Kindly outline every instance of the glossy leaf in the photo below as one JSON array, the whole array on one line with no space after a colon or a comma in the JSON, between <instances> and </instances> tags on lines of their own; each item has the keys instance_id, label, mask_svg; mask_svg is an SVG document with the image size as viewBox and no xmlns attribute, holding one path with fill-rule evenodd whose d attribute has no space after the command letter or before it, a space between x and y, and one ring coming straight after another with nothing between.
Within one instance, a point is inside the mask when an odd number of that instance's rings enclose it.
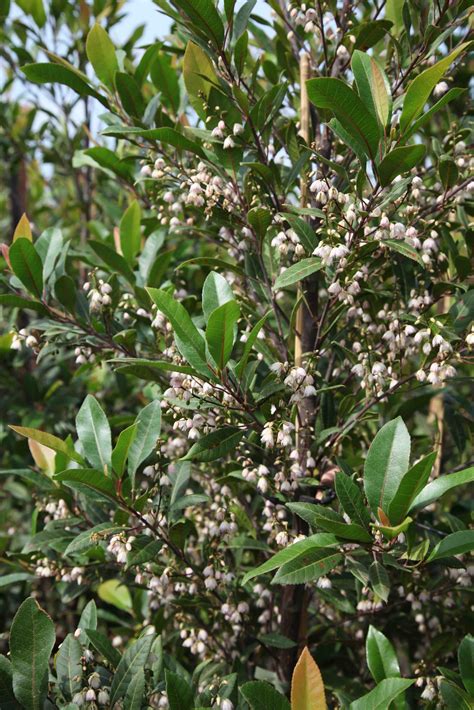
<instances>
[{"instance_id":1,"label":"glossy leaf","mask_svg":"<svg viewBox=\"0 0 474 710\"><path fill-rule=\"evenodd\" d=\"M390 589L390 580L386 570L381 563L375 561L370 565L369 574L370 583L375 593L385 602L388 600Z\"/></svg>"},{"instance_id":2,"label":"glossy leaf","mask_svg":"<svg viewBox=\"0 0 474 710\"><path fill-rule=\"evenodd\" d=\"M128 458L128 472L133 480L135 472L138 468L154 450L157 444L161 429L161 408L160 401L155 400L141 410L137 416L135 421L136 427L136 433L130 447Z\"/></svg>"},{"instance_id":3,"label":"glossy leaf","mask_svg":"<svg viewBox=\"0 0 474 710\"><path fill-rule=\"evenodd\" d=\"M9 257L12 269L15 275L22 283L27 290L41 300L43 289L43 265L41 259L30 240L20 236L11 246L9 250Z\"/></svg>"},{"instance_id":4,"label":"glossy leaf","mask_svg":"<svg viewBox=\"0 0 474 710\"><path fill-rule=\"evenodd\" d=\"M321 261L318 257L311 257L301 260L287 268L276 278L273 288L275 290L284 288L294 284L304 279L322 269L323 265Z\"/></svg>"},{"instance_id":5,"label":"glossy leaf","mask_svg":"<svg viewBox=\"0 0 474 710\"><path fill-rule=\"evenodd\" d=\"M310 524L313 527L320 528L337 536L345 539L368 543L372 541L372 537L368 531L360 525L355 523L351 524L347 524L341 516L333 510L325 506L308 503L290 503L286 506L293 512Z\"/></svg>"},{"instance_id":6,"label":"glossy leaf","mask_svg":"<svg viewBox=\"0 0 474 710\"><path fill-rule=\"evenodd\" d=\"M420 509L429 505L438 499L446 493L459 485L463 485L474 482L474 467L471 467L448 475L444 475L430 482L417 496L410 507L410 512Z\"/></svg>"},{"instance_id":7,"label":"glossy leaf","mask_svg":"<svg viewBox=\"0 0 474 710\"><path fill-rule=\"evenodd\" d=\"M182 460L193 460L199 462L207 462L219 459L235 449L236 444L243 438L244 431L236 427L229 426L225 426L202 437L193 444Z\"/></svg>"},{"instance_id":8,"label":"glossy leaf","mask_svg":"<svg viewBox=\"0 0 474 710\"><path fill-rule=\"evenodd\" d=\"M206 330L206 338L210 354L220 370L223 370L229 359L234 345L235 327L240 315L240 309L236 301L228 301L216 309L210 314Z\"/></svg>"},{"instance_id":9,"label":"glossy leaf","mask_svg":"<svg viewBox=\"0 0 474 710\"><path fill-rule=\"evenodd\" d=\"M308 537L291 544L279 551L268 560L258 567L246 573L242 581L243 585L255 577L274 570L304 553L317 548L322 548L337 544L337 540L334 535L325 533L320 533Z\"/></svg>"},{"instance_id":10,"label":"glossy leaf","mask_svg":"<svg viewBox=\"0 0 474 710\"><path fill-rule=\"evenodd\" d=\"M82 685L82 649L80 644L73 634L69 633L62 643L55 658L55 664L58 683L62 693L67 700L72 700L74 694L80 690Z\"/></svg>"},{"instance_id":11,"label":"glossy leaf","mask_svg":"<svg viewBox=\"0 0 474 710\"><path fill-rule=\"evenodd\" d=\"M341 80L333 77L312 79L307 82L308 95L310 100L316 107L330 110L353 137L363 146L365 154L372 159L376 157L379 140L381 135L377 120L364 105L358 95L346 84Z\"/></svg>"},{"instance_id":12,"label":"glossy leaf","mask_svg":"<svg viewBox=\"0 0 474 710\"><path fill-rule=\"evenodd\" d=\"M374 679L377 684L385 678L400 677L400 670L397 657L393 646L384 634L376 629L371 625L369 628L366 640L366 652L367 664Z\"/></svg>"},{"instance_id":13,"label":"glossy leaf","mask_svg":"<svg viewBox=\"0 0 474 710\"><path fill-rule=\"evenodd\" d=\"M107 108L109 107L108 101L96 91L77 73L66 67L59 64L49 63L38 63L34 64L28 64L22 67L22 70L30 81L41 84L58 83L67 86L72 89L81 96L90 96L96 99Z\"/></svg>"},{"instance_id":14,"label":"glossy leaf","mask_svg":"<svg viewBox=\"0 0 474 710\"><path fill-rule=\"evenodd\" d=\"M350 704L349 710L387 710L393 700L403 693L409 687L414 683L414 679L396 678L389 678L381 681L375 688L365 695Z\"/></svg>"},{"instance_id":15,"label":"glossy leaf","mask_svg":"<svg viewBox=\"0 0 474 710\"><path fill-rule=\"evenodd\" d=\"M54 623L33 598L28 598L20 606L14 617L10 632L10 651L12 666L13 688L14 694L19 703L30 710L42 710L48 693L49 660L55 641Z\"/></svg>"},{"instance_id":16,"label":"glossy leaf","mask_svg":"<svg viewBox=\"0 0 474 710\"><path fill-rule=\"evenodd\" d=\"M131 644L124 653L115 673L113 679L110 690L110 704L112 708L115 702L124 696L132 680L140 669L143 669L149 655L154 638L153 634L149 634L140 637L136 642Z\"/></svg>"},{"instance_id":17,"label":"glossy leaf","mask_svg":"<svg viewBox=\"0 0 474 710\"><path fill-rule=\"evenodd\" d=\"M358 92L365 106L369 108L372 113L377 119L382 127L388 126L390 122L392 103L390 85L383 69L375 58L357 49L352 53L352 59L351 66L357 86Z\"/></svg>"},{"instance_id":18,"label":"glossy leaf","mask_svg":"<svg viewBox=\"0 0 474 710\"><path fill-rule=\"evenodd\" d=\"M120 223L120 242L122 253L128 264L133 264L135 256L139 252L141 244L141 231L140 227L141 215L141 210L138 201L134 200L128 207L122 217Z\"/></svg>"},{"instance_id":19,"label":"glossy leaf","mask_svg":"<svg viewBox=\"0 0 474 710\"><path fill-rule=\"evenodd\" d=\"M220 306L235 299L234 293L226 279L218 273L213 271L206 277L202 291L202 305L205 318L208 320L211 314Z\"/></svg>"},{"instance_id":20,"label":"glossy leaf","mask_svg":"<svg viewBox=\"0 0 474 710\"><path fill-rule=\"evenodd\" d=\"M252 710L291 710L290 705L286 697L277 691L273 686L266 682L262 681L250 681L240 687L240 691L243 696Z\"/></svg>"},{"instance_id":21,"label":"glossy leaf","mask_svg":"<svg viewBox=\"0 0 474 710\"><path fill-rule=\"evenodd\" d=\"M131 679L128 685L124 699L123 706L124 710L141 710L145 689L145 674L143 668L139 668L135 674Z\"/></svg>"},{"instance_id":22,"label":"glossy leaf","mask_svg":"<svg viewBox=\"0 0 474 710\"><path fill-rule=\"evenodd\" d=\"M97 400L91 395L87 395L76 417L76 426L78 437L84 452L85 456L92 466L107 473L110 468L112 451L111 434L110 427L104 412Z\"/></svg>"},{"instance_id":23,"label":"glossy leaf","mask_svg":"<svg viewBox=\"0 0 474 710\"><path fill-rule=\"evenodd\" d=\"M463 684L469 694L474 697L474 638L471 634L464 637L458 649L458 664Z\"/></svg>"},{"instance_id":24,"label":"glossy leaf","mask_svg":"<svg viewBox=\"0 0 474 710\"><path fill-rule=\"evenodd\" d=\"M356 523L365 528L368 528L370 523L370 514L365 504L362 493L358 485L348 476L341 471L338 471L335 477L335 489L340 503L346 515L348 515L352 522Z\"/></svg>"},{"instance_id":25,"label":"glossy leaf","mask_svg":"<svg viewBox=\"0 0 474 710\"><path fill-rule=\"evenodd\" d=\"M364 468L364 486L367 498L374 514L380 508L387 514L398 487L408 468L410 455L410 436L402 419L398 417L383 426L376 435L369 449Z\"/></svg>"},{"instance_id":26,"label":"glossy leaf","mask_svg":"<svg viewBox=\"0 0 474 710\"><path fill-rule=\"evenodd\" d=\"M198 45L191 41L189 41L186 47L183 62L183 72L184 82L192 103L193 107L201 118L205 118L206 116L203 106L203 98L207 99L213 83L217 83L217 78L212 63L207 54Z\"/></svg>"},{"instance_id":27,"label":"glossy leaf","mask_svg":"<svg viewBox=\"0 0 474 710\"><path fill-rule=\"evenodd\" d=\"M377 166L377 170L382 187L386 187L398 176L421 164L426 154L426 145L410 145L406 146L397 147L390 151Z\"/></svg>"},{"instance_id":28,"label":"glossy leaf","mask_svg":"<svg viewBox=\"0 0 474 710\"><path fill-rule=\"evenodd\" d=\"M390 250L397 252L397 253L414 261L424 268L426 267L422 259L420 254L414 247L403 240L387 239L383 239L382 243L384 246L388 246Z\"/></svg>"},{"instance_id":29,"label":"glossy leaf","mask_svg":"<svg viewBox=\"0 0 474 710\"><path fill-rule=\"evenodd\" d=\"M468 48L471 42L466 42L461 44L449 55L429 68L423 71L409 84L404 101L402 113L400 119L400 129L403 134L422 111L432 91L451 65L460 54Z\"/></svg>"},{"instance_id":30,"label":"glossy leaf","mask_svg":"<svg viewBox=\"0 0 474 710\"><path fill-rule=\"evenodd\" d=\"M199 332L185 309L182 305L166 292L152 288L147 288L149 295L158 308L171 323L175 334L178 337L177 344L179 350L188 363L200 373L210 374L206 361L206 352L204 339Z\"/></svg>"},{"instance_id":31,"label":"glossy leaf","mask_svg":"<svg viewBox=\"0 0 474 710\"><path fill-rule=\"evenodd\" d=\"M13 425L9 425L10 428L18 434L29 439L37 442L53 450L53 451L62 453L70 459L82 465L84 464L84 459L70 446L65 442L53 435L39 430L26 427L22 427Z\"/></svg>"},{"instance_id":32,"label":"glossy leaf","mask_svg":"<svg viewBox=\"0 0 474 710\"><path fill-rule=\"evenodd\" d=\"M462 554L468 552L474 551L474 529L468 530L461 530L450 534L443 538L432 550L428 558L428 562L443 558Z\"/></svg>"},{"instance_id":33,"label":"glossy leaf","mask_svg":"<svg viewBox=\"0 0 474 710\"><path fill-rule=\"evenodd\" d=\"M130 612L132 608L132 601L130 593L127 587L123 582L123 580L115 579L108 579L107 581L103 582L98 586L97 593L100 599L109 604L121 610Z\"/></svg>"},{"instance_id":34,"label":"glossy leaf","mask_svg":"<svg viewBox=\"0 0 474 710\"><path fill-rule=\"evenodd\" d=\"M192 689L184 678L176 673L166 670L165 672L166 692L170 710L190 710L195 707L194 700L194 695Z\"/></svg>"},{"instance_id":35,"label":"glossy leaf","mask_svg":"<svg viewBox=\"0 0 474 710\"><path fill-rule=\"evenodd\" d=\"M115 73L118 69L118 63L116 58L114 45L106 31L99 24L95 24L89 32L86 41L86 50L87 56L93 67L97 77L111 89L113 86Z\"/></svg>"},{"instance_id":36,"label":"glossy leaf","mask_svg":"<svg viewBox=\"0 0 474 710\"><path fill-rule=\"evenodd\" d=\"M272 580L271 584L303 584L317 579L322 576L324 576L341 562L343 558L341 554L332 549L313 548L295 557L280 568Z\"/></svg>"},{"instance_id":37,"label":"glossy leaf","mask_svg":"<svg viewBox=\"0 0 474 710\"><path fill-rule=\"evenodd\" d=\"M319 669L316 663L312 657L307 647L305 647L298 660L293 672L291 686L291 710L326 710L327 706L325 696L324 683Z\"/></svg>"},{"instance_id":38,"label":"glossy leaf","mask_svg":"<svg viewBox=\"0 0 474 710\"><path fill-rule=\"evenodd\" d=\"M113 469L118 476L122 477L129 452L137 432L137 424L133 424L121 432L119 436L115 447L112 452L111 460Z\"/></svg>"},{"instance_id":39,"label":"glossy leaf","mask_svg":"<svg viewBox=\"0 0 474 710\"><path fill-rule=\"evenodd\" d=\"M402 479L394 495L388 511L388 516L392 524L395 525L402 522L410 509L412 503L417 496L424 488L428 480L436 458L436 452L433 452L422 459L409 469Z\"/></svg>"}]
</instances>

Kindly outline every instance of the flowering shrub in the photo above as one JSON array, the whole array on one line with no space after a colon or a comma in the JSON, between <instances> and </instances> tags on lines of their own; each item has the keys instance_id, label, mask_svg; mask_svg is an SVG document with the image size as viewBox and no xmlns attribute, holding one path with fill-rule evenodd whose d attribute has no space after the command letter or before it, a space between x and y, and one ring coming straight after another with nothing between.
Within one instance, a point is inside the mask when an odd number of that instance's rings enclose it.
<instances>
[{"instance_id":1,"label":"flowering shrub","mask_svg":"<svg viewBox=\"0 0 474 710\"><path fill-rule=\"evenodd\" d=\"M6 16L4 31L9 50L18 56L27 85L64 86L84 103L87 142L91 137L90 106L100 107L100 133L89 146L76 137L67 176L38 213L16 221L11 240L4 244L2 367L16 385L3 395L9 410L2 467L7 527L2 546L2 584L14 596L2 608L10 637L0 661L0 707L50 708L291 708L297 710L427 707L470 708L474 701L473 640L467 614L474 569L468 558L474 547L468 484L474 481L470 429L474 415L469 396L474 339L472 274L472 164L467 117L469 3L367 2L267 3L267 14L253 1L155 0L172 22L172 35L139 51L132 38L116 48L106 30L119 21L117 4L103 0L81 7L17 3L26 17ZM37 29L47 27L57 39L67 26L74 40L67 57L52 51ZM68 141L51 125L52 140L36 139L43 154ZM79 216L67 208L70 184L78 192ZM56 159L52 183L61 178Z\"/></svg>"}]
</instances>

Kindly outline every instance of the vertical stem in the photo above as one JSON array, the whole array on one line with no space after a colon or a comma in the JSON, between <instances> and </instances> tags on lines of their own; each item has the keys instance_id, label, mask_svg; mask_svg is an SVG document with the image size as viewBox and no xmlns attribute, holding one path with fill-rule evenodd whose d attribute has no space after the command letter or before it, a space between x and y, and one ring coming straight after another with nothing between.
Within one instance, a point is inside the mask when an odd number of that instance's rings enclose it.
<instances>
[{"instance_id":1,"label":"vertical stem","mask_svg":"<svg viewBox=\"0 0 474 710\"><path fill-rule=\"evenodd\" d=\"M304 646L307 633L307 609L309 601L307 591L303 585L289 585L284 588L281 601L282 613L281 628L282 634L295 641L297 645L291 649L282 651L280 669L283 680L290 682L293 670L300 652ZM303 286L299 286L297 298L300 302L296 317L294 349L294 358L295 366L301 366L304 353L312 349L314 340L314 322L311 303L302 298L303 294ZM301 97L300 120L300 134L308 145L311 141L310 122L310 106L306 88L306 82L310 77L310 55L303 51L300 55L300 77ZM305 465L308 442L308 426L311 421L314 410L313 405L309 398L300 403L296 420L296 444L299 454L301 464ZM307 195L307 176L304 172L301 177L300 187L301 193L301 205L306 207ZM310 299L318 291L313 288L314 294L310 294ZM300 527L297 532L305 532ZM310 288L315 284L307 284Z\"/></svg>"}]
</instances>

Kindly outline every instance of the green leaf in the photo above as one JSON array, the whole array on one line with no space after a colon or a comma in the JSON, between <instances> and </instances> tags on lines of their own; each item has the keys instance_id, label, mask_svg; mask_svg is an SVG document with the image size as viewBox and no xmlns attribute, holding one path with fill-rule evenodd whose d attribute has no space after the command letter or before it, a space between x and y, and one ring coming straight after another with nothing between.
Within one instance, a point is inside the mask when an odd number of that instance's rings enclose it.
<instances>
[{"instance_id":1,"label":"green leaf","mask_svg":"<svg viewBox=\"0 0 474 710\"><path fill-rule=\"evenodd\" d=\"M110 88L113 88L115 71L119 70L115 52L115 48L108 34L99 24L95 24L89 32L86 41L86 50L87 56L93 67L97 77L106 85Z\"/></svg>"},{"instance_id":2,"label":"green leaf","mask_svg":"<svg viewBox=\"0 0 474 710\"><path fill-rule=\"evenodd\" d=\"M208 462L217 460L223 457L231 451L234 451L237 444L242 438L245 432L241 429L231 426L225 426L204 436L194 443L182 460L193 460L199 462Z\"/></svg>"},{"instance_id":3,"label":"green leaf","mask_svg":"<svg viewBox=\"0 0 474 710\"><path fill-rule=\"evenodd\" d=\"M85 628L84 630L87 637L92 645L100 655L101 654L115 669L121 661L121 654L113 646L109 639L103 634L94 629Z\"/></svg>"},{"instance_id":4,"label":"green leaf","mask_svg":"<svg viewBox=\"0 0 474 710\"><path fill-rule=\"evenodd\" d=\"M271 584L301 584L316 580L321 576L325 575L335 567L343 560L343 556L336 550L330 549L313 548L299 555L283 565L278 571L272 580Z\"/></svg>"},{"instance_id":5,"label":"green leaf","mask_svg":"<svg viewBox=\"0 0 474 710\"><path fill-rule=\"evenodd\" d=\"M170 322L173 328L175 334L177 347L181 354L194 369L207 377L211 374L206 362L206 354L205 341L195 326L185 308L169 294L167 292L153 288L146 289L154 303Z\"/></svg>"},{"instance_id":6,"label":"green leaf","mask_svg":"<svg viewBox=\"0 0 474 710\"><path fill-rule=\"evenodd\" d=\"M253 207L247 214L247 219L249 223L253 228L259 238L262 239L265 235L272 221L272 213L268 209L260 207Z\"/></svg>"},{"instance_id":7,"label":"green leaf","mask_svg":"<svg viewBox=\"0 0 474 710\"><path fill-rule=\"evenodd\" d=\"M370 514L366 506L359 486L348 476L341 471L337 471L335 478L335 490L340 503L344 511L349 517L351 521L358 524L364 528L368 528L370 524Z\"/></svg>"},{"instance_id":8,"label":"green leaf","mask_svg":"<svg viewBox=\"0 0 474 710\"><path fill-rule=\"evenodd\" d=\"M9 250L9 258L13 272L22 283L26 289L40 299L42 298L43 286L43 265L41 259L32 243L28 239L21 237L16 240L11 246Z\"/></svg>"},{"instance_id":9,"label":"green leaf","mask_svg":"<svg viewBox=\"0 0 474 710\"><path fill-rule=\"evenodd\" d=\"M54 83L65 85L72 89L81 96L90 96L94 98L107 108L109 108L108 101L95 90L75 72L65 66L54 63L37 63L24 65L21 69L29 80L39 84Z\"/></svg>"},{"instance_id":10,"label":"green leaf","mask_svg":"<svg viewBox=\"0 0 474 710\"><path fill-rule=\"evenodd\" d=\"M133 264L135 256L139 252L141 244L141 231L140 227L141 217L141 210L138 201L134 200L128 207L122 217L120 223L120 242L122 253L128 264Z\"/></svg>"},{"instance_id":11,"label":"green leaf","mask_svg":"<svg viewBox=\"0 0 474 710\"><path fill-rule=\"evenodd\" d=\"M402 533L406 532L406 531L413 521L412 517L406 517L397 525L393 525L389 526L385 525L378 525L374 526L376 530L382 533L386 539L391 540L397 537Z\"/></svg>"},{"instance_id":12,"label":"green leaf","mask_svg":"<svg viewBox=\"0 0 474 710\"><path fill-rule=\"evenodd\" d=\"M48 693L49 660L55 641L55 631L53 622L33 598L28 598L20 606L14 617L10 632L10 650L12 666L14 695L20 704L29 710L42 710Z\"/></svg>"},{"instance_id":13,"label":"green leaf","mask_svg":"<svg viewBox=\"0 0 474 710\"><path fill-rule=\"evenodd\" d=\"M310 100L316 107L330 110L346 129L364 148L364 153L373 160L377 154L378 145L381 134L377 120L364 105L358 95L346 84L342 80L334 78L326 78L310 79L307 83L308 95Z\"/></svg>"},{"instance_id":14,"label":"green leaf","mask_svg":"<svg viewBox=\"0 0 474 710\"><path fill-rule=\"evenodd\" d=\"M97 593L100 599L107 603L112 605L121 610L131 612L132 608L132 601L130 593L127 587L120 579L110 579L101 583L97 589Z\"/></svg>"},{"instance_id":15,"label":"green leaf","mask_svg":"<svg viewBox=\"0 0 474 710\"><path fill-rule=\"evenodd\" d=\"M207 54L196 44L189 40L186 48L183 61L183 75L185 85L190 97L191 104L201 118L206 119L206 113L203 104L203 100L207 99L212 85L218 83L212 64Z\"/></svg>"},{"instance_id":16,"label":"green leaf","mask_svg":"<svg viewBox=\"0 0 474 710\"><path fill-rule=\"evenodd\" d=\"M13 308L18 308L30 310L37 312L42 315L46 315L47 311L43 304L36 301L32 301L26 298L12 294L0 294L0 305L1 305Z\"/></svg>"},{"instance_id":17,"label":"green leaf","mask_svg":"<svg viewBox=\"0 0 474 710\"><path fill-rule=\"evenodd\" d=\"M310 257L301 260L287 268L287 269L276 278L273 288L275 290L284 288L294 284L302 280L323 268L323 265L321 261L318 257Z\"/></svg>"},{"instance_id":18,"label":"green leaf","mask_svg":"<svg viewBox=\"0 0 474 710\"><path fill-rule=\"evenodd\" d=\"M17 702L13 693L12 680L12 667L10 661L4 656L0 656L0 707L4 710L21 710L21 705Z\"/></svg>"},{"instance_id":19,"label":"green leaf","mask_svg":"<svg viewBox=\"0 0 474 710\"><path fill-rule=\"evenodd\" d=\"M114 502L117 500L114 484L111 478L105 476L103 471L92 469L68 469L55 476L55 480L63 483L74 490L83 491L93 491L98 495Z\"/></svg>"},{"instance_id":20,"label":"green leaf","mask_svg":"<svg viewBox=\"0 0 474 710\"><path fill-rule=\"evenodd\" d=\"M386 570L380 562L375 561L370 565L369 572L369 578L372 588L377 595L385 602L388 600L390 589L390 581Z\"/></svg>"},{"instance_id":21,"label":"green leaf","mask_svg":"<svg viewBox=\"0 0 474 710\"><path fill-rule=\"evenodd\" d=\"M390 248L390 250L394 251L403 256L415 261L424 268L426 268L424 263L419 253L413 246L402 240L388 239L383 239L381 244Z\"/></svg>"},{"instance_id":22,"label":"green leaf","mask_svg":"<svg viewBox=\"0 0 474 710\"><path fill-rule=\"evenodd\" d=\"M121 432L119 436L111 457L112 467L115 473L121 478L123 475L127 458L137 432L137 424L135 423Z\"/></svg>"},{"instance_id":23,"label":"green leaf","mask_svg":"<svg viewBox=\"0 0 474 710\"><path fill-rule=\"evenodd\" d=\"M368 693L350 704L349 710L388 710L390 703L414 683L414 679L396 678L389 678L383 680L372 690Z\"/></svg>"},{"instance_id":24,"label":"green leaf","mask_svg":"<svg viewBox=\"0 0 474 710\"><path fill-rule=\"evenodd\" d=\"M464 637L458 649L458 663L462 681L468 693L474 697L474 638L471 634Z\"/></svg>"},{"instance_id":25,"label":"green leaf","mask_svg":"<svg viewBox=\"0 0 474 710\"><path fill-rule=\"evenodd\" d=\"M268 633L262 635L258 637L259 642L266 646L282 649L294 648L298 644L282 634L276 633Z\"/></svg>"},{"instance_id":26,"label":"green leaf","mask_svg":"<svg viewBox=\"0 0 474 710\"><path fill-rule=\"evenodd\" d=\"M452 53L421 73L409 84L404 101L402 113L400 119L400 129L403 134L422 111L433 89L449 68L453 61L472 43L466 42L459 45Z\"/></svg>"},{"instance_id":27,"label":"green leaf","mask_svg":"<svg viewBox=\"0 0 474 710\"><path fill-rule=\"evenodd\" d=\"M442 558L453 556L473 551L474 549L474 529L469 530L461 530L448 535L439 542L432 550L427 560L429 562Z\"/></svg>"},{"instance_id":28,"label":"green leaf","mask_svg":"<svg viewBox=\"0 0 474 710\"><path fill-rule=\"evenodd\" d=\"M440 158L438 167L442 183L445 190L449 189L455 186L457 182L459 175L459 171L454 160L448 156L444 156Z\"/></svg>"},{"instance_id":29,"label":"green leaf","mask_svg":"<svg viewBox=\"0 0 474 710\"><path fill-rule=\"evenodd\" d=\"M52 434L31 428L9 425L10 428L17 433L22 436L37 442L44 446L48 447L54 451L62 453L70 459L84 466L84 459L70 446L68 444Z\"/></svg>"},{"instance_id":30,"label":"green leaf","mask_svg":"<svg viewBox=\"0 0 474 710\"><path fill-rule=\"evenodd\" d=\"M454 100L467 90L464 88L452 88L437 102L427 111L426 111L414 122L405 135L405 140L418 131L427 123L431 120L432 116L448 103Z\"/></svg>"},{"instance_id":31,"label":"green leaf","mask_svg":"<svg viewBox=\"0 0 474 710\"><path fill-rule=\"evenodd\" d=\"M111 434L110 427L105 414L97 400L91 395L87 395L76 417L76 426L78 437L84 452L85 456L92 466L105 472L109 471L110 467L112 451Z\"/></svg>"},{"instance_id":32,"label":"green leaf","mask_svg":"<svg viewBox=\"0 0 474 710\"><path fill-rule=\"evenodd\" d=\"M244 585L253 578L274 570L304 553L317 548L322 548L337 544L337 540L334 535L325 533L320 533L298 541L289 545L285 548L279 551L268 560L258 567L247 572L242 580L242 585Z\"/></svg>"},{"instance_id":33,"label":"green leaf","mask_svg":"<svg viewBox=\"0 0 474 710\"><path fill-rule=\"evenodd\" d=\"M377 170L382 187L386 187L398 176L410 170L422 162L426 154L426 145L410 145L395 148L389 152L377 166Z\"/></svg>"},{"instance_id":34,"label":"green leaf","mask_svg":"<svg viewBox=\"0 0 474 710\"><path fill-rule=\"evenodd\" d=\"M288 503L287 507L313 527L320 528L337 536L345 539L368 543L372 541L372 536L365 528L358 524L347 524L341 516L333 510L325 506L308 503Z\"/></svg>"},{"instance_id":35,"label":"green leaf","mask_svg":"<svg viewBox=\"0 0 474 710\"><path fill-rule=\"evenodd\" d=\"M110 691L110 705L112 708L116 701L124 696L131 681L139 669L143 669L148 657L154 638L154 634L148 634L141 637L127 648L120 662L114 675Z\"/></svg>"},{"instance_id":36,"label":"green leaf","mask_svg":"<svg viewBox=\"0 0 474 710\"><path fill-rule=\"evenodd\" d=\"M235 368L235 371L238 377L241 377L244 371L254 344L257 340L259 334L270 314L268 311L255 325L250 332L244 346L244 351L240 360Z\"/></svg>"},{"instance_id":37,"label":"green leaf","mask_svg":"<svg viewBox=\"0 0 474 710\"><path fill-rule=\"evenodd\" d=\"M299 238L301 243L307 252L312 253L317 245L317 235L315 231L308 222L294 214L291 214L287 212L281 212L280 215L288 222ZM319 215L315 215L311 214L311 216L318 216L322 218L324 217L324 212ZM320 210L313 210L317 213Z\"/></svg>"},{"instance_id":38,"label":"green leaf","mask_svg":"<svg viewBox=\"0 0 474 710\"><path fill-rule=\"evenodd\" d=\"M365 105L377 119L382 128L389 125L391 116L392 103L390 86L388 80L384 71L377 61L371 56L357 49L355 49L352 55L351 67L353 72L359 95Z\"/></svg>"},{"instance_id":39,"label":"green leaf","mask_svg":"<svg viewBox=\"0 0 474 710\"><path fill-rule=\"evenodd\" d=\"M135 284L135 277L126 260L119 254L105 244L91 240L88 243L95 253L109 266L118 273L121 274L133 287Z\"/></svg>"},{"instance_id":40,"label":"green leaf","mask_svg":"<svg viewBox=\"0 0 474 710\"><path fill-rule=\"evenodd\" d=\"M440 683L441 696L445 707L449 710L472 710L473 704L472 706L471 698L455 683L443 679Z\"/></svg>"},{"instance_id":41,"label":"green leaf","mask_svg":"<svg viewBox=\"0 0 474 710\"><path fill-rule=\"evenodd\" d=\"M97 545L112 535L122 530L122 527L108 522L101 523L81 533L70 542L64 552L65 556L82 553Z\"/></svg>"},{"instance_id":42,"label":"green leaf","mask_svg":"<svg viewBox=\"0 0 474 710\"><path fill-rule=\"evenodd\" d=\"M240 691L252 710L291 710L289 701L270 684L263 681L250 681L240 687Z\"/></svg>"},{"instance_id":43,"label":"green leaf","mask_svg":"<svg viewBox=\"0 0 474 710\"><path fill-rule=\"evenodd\" d=\"M182 676L179 675L168 670L165 670L166 692L169 705L169 710L190 710L195 707L193 690Z\"/></svg>"},{"instance_id":44,"label":"green leaf","mask_svg":"<svg viewBox=\"0 0 474 710\"><path fill-rule=\"evenodd\" d=\"M82 612L79 621L77 628L82 631L86 629L97 629L97 609L94 600L92 600L87 603ZM85 644L85 636L81 635L81 641Z\"/></svg>"},{"instance_id":45,"label":"green leaf","mask_svg":"<svg viewBox=\"0 0 474 710\"><path fill-rule=\"evenodd\" d=\"M82 648L78 641L71 632L66 637L59 648L55 658L55 665L59 688L64 696L68 700L72 700L73 695L81 689L82 683Z\"/></svg>"},{"instance_id":46,"label":"green leaf","mask_svg":"<svg viewBox=\"0 0 474 710\"><path fill-rule=\"evenodd\" d=\"M403 521L407 514L413 501L425 486L428 480L436 458L436 452L432 452L414 465L403 477L394 495L391 503L387 512L389 519L393 525L397 525Z\"/></svg>"},{"instance_id":47,"label":"green leaf","mask_svg":"<svg viewBox=\"0 0 474 710\"><path fill-rule=\"evenodd\" d=\"M366 640L366 652L367 664L372 675L376 683L381 682L384 678L400 677L400 670L397 657L393 646L383 633L379 631L370 624Z\"/></svg>"},{"instance_id":48,"label":"green leaf","mask_svg":"<svg viewBox=\"0 0 474 710\"><path fill-rule=\"evenodd\" d=\"M214 272L210 272L205 280L202 291L202 305L206 322L212 313L220 306L230 301L236 300L234 294L229 284L225 278L218 273Z\"/></svg>"},{"instance_id":49,"label":"green leaf","mask_svg":"<svg viewBox=\"0 0 474 710\"><path fill-rule=\"evenodd\" d=\"M423 508L435 501L449 491L458 486L474 482L474 467L471 467L448 475L442 476L430 482L417 496L411 505L409 512Z\"/></svg>"},{"instance_id":50,"label":"green leaf","mask_svg":"<svg viewBox=\"0 0 474 710\"><path fill-rule=\"evenodd\" d=\"M213 311L209 317L206 332L206 338L210 354L221 371L223 370L231 355L234 343L235 326L240 316L240 308L236 301L228 301Z\"/></svg>"},{"instance_id":51,"label":"green leaf","mask_svg":"<svg viewBox=\"0 0 474 710\"><path fill-rule=\"evenodd\" d=\"M176 4L192 22L200 32L204 33L208 41L212 41L216 48L221 48L224 40L224 27L221 19L213 0L176 0Z\"/></svg>"},{"instance_id":52,"label":"green leaf","mask_svg":"<svg viewBox=\"0 0 474 710\"><path fill-rule=\"evenodd\" d=\"M130 681L125 696L123 706L124 710L141 710L145 689L145 674L143 668L139 668Z\"/></svg>"},{"instance_id":53,"label":"green leaf","mask_svg":"<svg viewBox=\"0 0 474 710\"><path fill-rule=\"evenodd\" d=\"M135 436L131 445L128 457L128 472L133 482L135 473L140 465L153 451L157 444L161 429L161 405L159 400L155 400L142 409L137 416L135 423L137 427Z\"/></svg>"},{"instance_id":54,"label":"green leaf","mask_svg":"<svg viewBox=\"0 0 474 710\"><path fill-rule=\"evenodd\" d=\"M398 487L408 468L410 455L410 435L401 417L397 417L383 426L375 437L369 449L364 469L364 487L369 504L373 513L377 515L379 507L387 515L391 503L397 491Z\"/></svg>"},{"instance_id":55,"label":"green leaf","mask_svg":"<svg viewBox=\"0 0 474 710\"><path fill-rule=\"evenodd\" d=\"M121 101L123 108L129 116L140 118L143 114L145 108L145 104L143 98L139 85L133 77L123 72L115 72L115 85Z\"/></svg>"}]
</instances>

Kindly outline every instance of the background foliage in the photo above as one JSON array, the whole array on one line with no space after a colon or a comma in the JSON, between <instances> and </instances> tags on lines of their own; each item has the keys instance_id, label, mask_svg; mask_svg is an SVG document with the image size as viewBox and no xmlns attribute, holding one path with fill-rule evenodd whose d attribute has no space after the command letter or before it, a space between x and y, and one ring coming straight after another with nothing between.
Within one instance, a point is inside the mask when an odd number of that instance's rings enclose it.
<instances>
[{"instance_id":1,"label":"background foliage","mask_svg":"<svg viewBox=\"0 0 474 710\"><path fill-rule=\"evenodd\" d=\"M426 0L304 3L156 0L157 10L170 17L170 34L144 44L142 26L113 45L126 4L105 0L0 2L2 82L0 109L2 268L0 302L1 504L1 708L265 708L470 708L474 702L474 646L469 601L472 590L472 444L473 251L469 97L470 3Z\"/></svg>"}]
</instances>

